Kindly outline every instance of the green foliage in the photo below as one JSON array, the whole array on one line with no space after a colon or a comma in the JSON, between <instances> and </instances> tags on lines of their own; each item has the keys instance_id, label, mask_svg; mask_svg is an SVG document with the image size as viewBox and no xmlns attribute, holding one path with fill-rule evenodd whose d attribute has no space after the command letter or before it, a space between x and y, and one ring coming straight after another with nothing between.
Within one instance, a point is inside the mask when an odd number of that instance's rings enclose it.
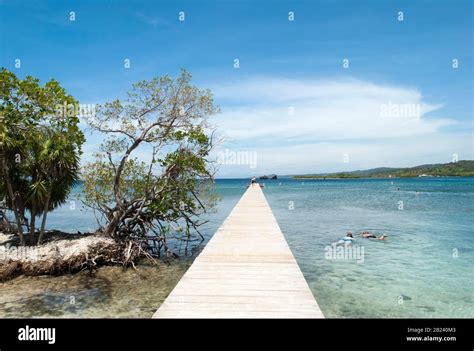
<instances>
[{"instance_id":1,"label":"green foliage","mask_svg":"<svg viewBox=\"0 0 474 351\"><path fill-rule=\"evenodd\" d=\"M43 214L42 234L44 230L47 213L64 203L77 177L81 147L85 139L79 127L79 118L58 107L74 105L78 102L62 88L57 81L52 80L41 86L38 79L29 76L22 80L18 78L11 72L3 68L0 73L0 157L2 176L0 183L0 198L5 199L9 209L14 210L19 234L25 217L25 210L30 212L31 238L33 239L35 227L35 217Z\"/></svg>"},{"instance_id":2,"label":"green foliage","mask_svg":"<svg viewBox=\"0 0 474 351\"><path fill-rule=\"evenodd\" d=\"M190 239L192 230L199 233L198 228L202 223L198 217L212 206L214 198L206 191L208 181L212 181L213 171L207 158L212 146L212 131L207 123L207 117L220 111L214 106L211 92L191 85L191 74L183 71L175 80L167 76L134 84L125 101L114 100L99 107L96 117L89 119L89 126L106 137L94 161L85 166L83 172L85 183L85 202L103 217L104 233L118 240L135 240L140 245L146 245L154 233L160 247L166 247L165 238L168 233L182 232ZM133 154L143 155L139 158Z\"/></svg>"}]
</instances>

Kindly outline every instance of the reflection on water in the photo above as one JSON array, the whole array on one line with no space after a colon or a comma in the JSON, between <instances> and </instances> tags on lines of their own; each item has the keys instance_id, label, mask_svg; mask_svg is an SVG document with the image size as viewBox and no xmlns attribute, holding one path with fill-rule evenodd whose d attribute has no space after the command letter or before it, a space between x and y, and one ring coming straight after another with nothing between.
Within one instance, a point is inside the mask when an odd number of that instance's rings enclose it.
<instances>
[{"instance_id":1,"label":"reflection on water","mask_svg":"<svg viewBox=\"0 0 474 351\"><path fill-rule=\"evenodd\" d=\"M0 318L66 317L73 318L81 317L92 318L150 318L174 287L190 265L189 261L176 261L169 265L162 263L156 266L144 264L139 265L137 271L130 269L125 270L120 267L102 267L92 275L86 272L73 275L68 275L56 277L47 276L33 277L20 277L1 284L0 307Z\"/></svg>"}]
</instances>

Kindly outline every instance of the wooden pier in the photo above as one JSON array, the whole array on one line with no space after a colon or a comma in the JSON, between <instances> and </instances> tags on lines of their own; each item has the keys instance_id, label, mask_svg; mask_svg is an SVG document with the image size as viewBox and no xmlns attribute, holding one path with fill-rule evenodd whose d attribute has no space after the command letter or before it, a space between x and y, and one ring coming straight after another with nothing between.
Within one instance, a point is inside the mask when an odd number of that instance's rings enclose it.
<instances>
[{"instance_id":1,"label":"wooden pier","mask_svg":"<svg viewBox=\"0 0 474 351\"><path fill-rule=\"evenodd\" d=\"M260 187L257 185L249 187L233 210L152 318L325 318L322 313L284 237Z\"/></svg>"}]
</instances>

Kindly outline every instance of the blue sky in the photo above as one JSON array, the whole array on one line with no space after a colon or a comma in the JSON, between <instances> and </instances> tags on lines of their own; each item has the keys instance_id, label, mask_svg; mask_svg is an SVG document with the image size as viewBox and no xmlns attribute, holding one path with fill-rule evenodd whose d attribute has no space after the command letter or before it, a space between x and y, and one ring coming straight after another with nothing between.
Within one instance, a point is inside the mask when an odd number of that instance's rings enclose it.
<instances>
[{"instance_id":1,"label":"blue sky","mask_svg":"<svg viewBox=\"0 0 474 351\"><path fill-rule=\"evenodd\" d=\"M229 161L220 166L219 176L227 177L266 173L290 174L349 170L382 166L410 166L426 163L451 161L453 153L461 159L473 159L473 6L471 0L439 1L301 1L295 0L277 1L71 1L19 1L0 0L0 64L22 76L30 74L44 80L55 78L82 103L95 104L122 97L133 82L165 74L175 75L184 67L193 74L195 84L213 89L222 113L212 119L225 141L216 152L226 150L257 155L256 169ZM418 106L418 116L380 116L381 106ZM84 156L84 163L97 146L101 136L89 136ZM131 59L131 68L125 69L123 65L124 59ZM179 11L185 12L185 22L178 21ZM70 10L75 12L76 21L69 21ZM240 60L240 69L233 68L235 58ZM452 67L453 58L460 62L457 70ZM21 68L13 67L17 58L21 59ZM349 68L343 68L342 61L349 58ZM289 11L294 12L294 21L287 20ZM397 19L399 10L403 12L403 22Z\"/></svg>"}]
</instances>

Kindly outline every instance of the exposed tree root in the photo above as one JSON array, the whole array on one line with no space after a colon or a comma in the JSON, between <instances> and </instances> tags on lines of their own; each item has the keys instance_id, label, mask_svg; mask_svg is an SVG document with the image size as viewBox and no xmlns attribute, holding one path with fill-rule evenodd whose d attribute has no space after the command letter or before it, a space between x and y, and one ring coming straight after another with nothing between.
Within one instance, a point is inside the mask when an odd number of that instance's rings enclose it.
<instances>
[{"instance_id":1,"label":"exposed tree root","mask_svg":"<svg viewBox=\"0 0 474 351\"><path fill-rule=\"evenodd\" d=\"M89 235L87 236L75 236L73 239L65 238L52 241L40 246L15 247L8 244L0 246L0 281L5 281L20 275L34 276L39 275L56 275L79 272L85 270L92 271L101 266L106 265L113 265L134 266L134 262L143 255L139 247L130 242L118 243L112 239L96 235Z\"/></svg>"}]
</instances>

